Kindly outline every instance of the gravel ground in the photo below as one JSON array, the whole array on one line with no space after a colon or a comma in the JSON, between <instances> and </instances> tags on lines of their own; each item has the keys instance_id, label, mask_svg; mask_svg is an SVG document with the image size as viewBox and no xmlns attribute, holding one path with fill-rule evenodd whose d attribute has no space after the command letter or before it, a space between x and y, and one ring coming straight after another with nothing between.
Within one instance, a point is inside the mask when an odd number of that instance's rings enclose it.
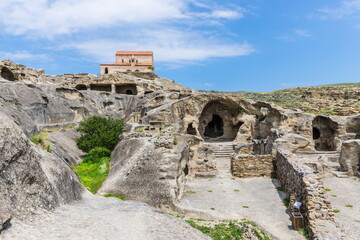
<instances>
[{"instance_id":1,"label":"gravel ground","mask_svg":"<svg viewBox=\"0 0 360 240\"><path fill-rule=\"evenodd\" d=\"M217 160L218 171L219 171L217 178L213 179L197 179L187 183L186 192L178 207L186 212L185 217L223 219L240 219L245 218L254 222L276 239L284 239L288 240L299 239L305 239L298 232L292 229L288 214L286 213L286 209L281 199L285 197L283 193L276 190L276 186L279 186L277 181L267 177L255 178L234 178L230 173L229 160L225 159Z\"/></svg>"},{"instance_id":2,"label":"gravel ground","mask_svg":"<svg viewBox=\"0 0 360 240\"><path fill-rule=\"evenodd\" d=\"M349 239L358 240L360 239L360 182L358 179L348 178L327 178L323 180L325 188L329 189L328 193L333 208L341 211L335 215L336 218L345 232L345 234Z\"/></svg>"},{"instance_id":3,"label":"gravel ground","mask_svg":"<svg viewBox=\"0 0 360 240\"><path fill-rule=\"evenodd\" d=\"M2 232L0 236L0 240L106 240L162 240L177 239L181 240L194 239L211 239L199 231L191 227L186 223L176 218L170 216L146 204L132 201L122 201L116 198L107 198L91 195L88 193L82 201L71 205L64 205L51 212L34 216L31 220L30 218L23 222L16 219L12 220L12 227Z\"/></svg>"}]
</instances>

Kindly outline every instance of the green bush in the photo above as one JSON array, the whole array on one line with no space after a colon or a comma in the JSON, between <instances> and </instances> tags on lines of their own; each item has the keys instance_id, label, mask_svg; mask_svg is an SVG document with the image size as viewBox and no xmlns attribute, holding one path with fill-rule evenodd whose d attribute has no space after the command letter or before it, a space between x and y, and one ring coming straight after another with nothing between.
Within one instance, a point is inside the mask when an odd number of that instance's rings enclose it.
<instances>
[{"instance_id":1,"label":"green bush","mask_svg":"<svg viewBox=\"0 0 360 240\"><path fill-rule=\"evenodd\" d=\"M95 163L102 159L102 158L106 157L110 157L111 151L106 148L102 147L96 147L92 149L91 148L90 152L85 155L82 162L91 163Z\"/></svg>"},{"instance_id":2,"label":"green bush","mask_svg":"<svg viewBox=\"0 0 360 240\"><path fill-rule=\"evenodd\" d=\"M112 151L116 145L123 130L124 124L123 119L117 119L115 120L110 118L106 118L98 116L94 116L82 121L77 129L77 131L81 133L81 137L77 140L77 144L80 149L86 152L88 152L92 149L97 147L101 147L106 148Z\"/></svg>"}]
</instances>

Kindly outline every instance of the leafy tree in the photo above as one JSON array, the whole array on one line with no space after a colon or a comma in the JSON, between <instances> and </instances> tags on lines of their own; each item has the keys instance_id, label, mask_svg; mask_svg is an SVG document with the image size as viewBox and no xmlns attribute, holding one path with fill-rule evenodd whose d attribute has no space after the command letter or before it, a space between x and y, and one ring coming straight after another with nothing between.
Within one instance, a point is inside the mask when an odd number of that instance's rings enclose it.
<instances>
[{"instance_id":1,"label":"leafy tree","mask_svg":"<svg viewBox=\"0 0 360 240\"><path fill-rule=\"evenodd\" d=\"M81 122L77 130L77 131L81 133L81 137L77 140L77 144L80 149L88 153L92 148L100 147L105 148L111 151L114 149L119 140L119 138L123 131L124 125L124 119L116 119L106 118L98 116L93 116Z\"/></svg>"}]
</instances>

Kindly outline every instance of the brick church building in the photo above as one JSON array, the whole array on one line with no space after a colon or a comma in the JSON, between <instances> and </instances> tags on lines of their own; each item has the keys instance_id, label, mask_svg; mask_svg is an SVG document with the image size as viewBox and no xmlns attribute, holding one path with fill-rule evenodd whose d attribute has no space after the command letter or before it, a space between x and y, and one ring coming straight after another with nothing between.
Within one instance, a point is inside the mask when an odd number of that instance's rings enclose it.
<instances>
[{"instance_id":1,"label":"brick church building","mask_svg":"<svg viewBox=\"0 0 360 240\"><path fill-rule=\"evenodd\" d=\"M100 64L100 75L115 73L116 72L153 72L154 68L153 53L152 51L117 51L116 54L116 63L108 64Z\"/></svg>"}]
</instances>

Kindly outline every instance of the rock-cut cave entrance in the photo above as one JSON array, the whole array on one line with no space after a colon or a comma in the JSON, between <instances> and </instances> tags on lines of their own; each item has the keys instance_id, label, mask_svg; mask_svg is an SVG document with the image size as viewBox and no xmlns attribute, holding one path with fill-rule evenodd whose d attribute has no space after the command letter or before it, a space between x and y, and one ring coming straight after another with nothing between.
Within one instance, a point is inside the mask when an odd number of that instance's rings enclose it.
<instances>
[{"instance_id":1,"label":"rock-cut cave entrance","mask_svg":"<svg viewBox=\"0 0 360 240\"><path fill-rule=\"evenodd\" d=\"M0 72L1 72L1 77L5 79L10 81L14 81L16 80L14 76L14 75L11 70L6 67L3 67Z\"/></svg>"},{"instance_id":2,"label":"rock-cut cave entrance","mask_svg":"<svg viewBox=\"0 0 360 240\"><path fill-rule=\"evenodd\" d=\"M313 135L313 139L315 143L315 149L318 151L335 151L336 149L335 138L337 134L337 132L338 124L330 119L329 117L319 116L317 116L313 121L312 125L313 125L312 133Z\"/></svg>"},{"instance_id":3,"label":"rock-cut cave entrance","mask_svg":"<svg viewBox=\"0 0 360 240\"><path fill-rule=\"evenodd\" d=\"M204 136L207 137L214 138L221 137L224 133L224 124L223 120L219 115L215 114L213 114L212 119L207 125L205 128Z\"/></svg>"},{"instance_id":4,"label":"rock-cut cave entrance","mask_svg":"<svg viewBox=\"0 0 360 240\"><path fill-rule=\"evenodd\" d=\"M207 103L202 112L199 121L198 131L205 141L233 141L236 137L240 127L243 122L236 121L236 117L240 113L236 110L239 109L239 104L230 100L223 99L219 100L214 100Z\"/></svg>"}]
</instances>

